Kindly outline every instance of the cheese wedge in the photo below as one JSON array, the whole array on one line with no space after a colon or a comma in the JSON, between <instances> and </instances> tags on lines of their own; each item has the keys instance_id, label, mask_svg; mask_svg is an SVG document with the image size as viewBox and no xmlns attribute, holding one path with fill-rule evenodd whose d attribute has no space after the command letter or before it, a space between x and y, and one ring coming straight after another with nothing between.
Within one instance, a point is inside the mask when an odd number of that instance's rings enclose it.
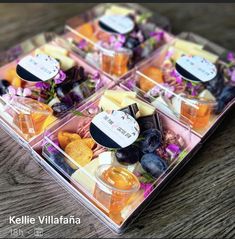
<instances>
[{"instance_id":1,"label":"cheese wedge","mask_svg":"<svg viewBox=\"0 0 235 239\"><path fill-rule=\"evenodd\" d=\"M43 48L44 52L48 54L49 55L54 53L52 52L60 54L67 56L65 55L68 55L68 50L67 50L64 48L57 46L55 46L51 44L46 44Z\"/></svg>"},{"instance_id":2,"label":"cheese wedge","mask_svg":"<svg viewBox=\"0 0 235 239\"><path fill-rule=\"evenodd\" d=\"M197 44L193 42L185 40L180 39L176 39L175 43L174 44L175 47L180 49L184 51L191 51L189 50L193 48L201 50L203 49L203 45Z\"/></svg>"},{"instance_id":3,"label":"cheese wedge","mask_svg":"<svg viewBox=\"0 0 235 239\"><path fill-rule=\"evenodd\" d=\"M105 11L105 15L123 15L134 14L134 10L133 10L129 8L122 7L120 6L114 5L112 6Z\"/></svg>"},{"instance_id":4,"label":"cheese wedge","mask_svg":"<svg viewBox=\"0 0 235 239\"><path fill-rule=\"evenodd\" d=\"M121 108L120 104L116 101L104 95L102 95L102 97L100 99L99 103L99 107L103 109L104 111L111 110L119 110Z\"/></svg>"},{"instance_id":5,"label":"cheese wedge","mask_svg":"<svg viewBox=\"0 0 235 239\"><path fill-rule=\"evenodd\" d=\"M105 96L113 100L114 100L120 104L121 104L124 98L128 96L129 97L136 98L136 92L129 91L119 90L106 90L104 93Z\"/></svg>"}]
</instances>

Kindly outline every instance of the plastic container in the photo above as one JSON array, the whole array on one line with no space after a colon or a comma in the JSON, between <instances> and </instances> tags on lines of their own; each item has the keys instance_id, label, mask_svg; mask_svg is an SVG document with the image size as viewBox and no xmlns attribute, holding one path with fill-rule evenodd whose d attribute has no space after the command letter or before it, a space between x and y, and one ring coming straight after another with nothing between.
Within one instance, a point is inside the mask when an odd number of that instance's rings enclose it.
<instances>
[{"instance_id":1,"label":"plastic container","mask_svg":"<svg viewBox=\"0 0 235 239\"><path fill-rule=\"evenodd\" d=\"M1 90L0 119L6 130L8 132L18 139L20 143L27 147L29 143L42 134L44 130L58 118L64 117L65 114L80 105L84 103L87 99L101 90L112 85L112 81L106 76L86 63L80 58L70 51L66 41L62 38L52 33L43 33L28 40L8 51L4 54L10 62L4 65L0 69L0 78L7 81L1 81L1 85L7 82L6 87L1 86ZM46 82L31 82L23 80L17 75L16 70L18 64L21 59L31 56L35 59L40 54L46 54L60 61L60 77L57 81L53 79ZM6 63L6 58L3 62Z\"/></svg>"},{"instance_id":2,"label":"plastic container","mask_svg":"<svg viewBox=\"0 0 235 239\"><path fill-rule=\"evenodd\" d=\"M103 147L98 144L92 146L90 140L91 132L89 131L93 117L100 111L100 104L105 108L105 104L102 97L108 93L106 91L88 102L82 109L77 109L81 114L57 122L57 125L45 132L45 138L34 145L32 153L37 160L50 172L65 183L65 185L69 190L73 191L75 196L79 199L83 198L83 203L111 229L117 233L123 233L130 223L143 208L160 190L177 170L188 161L188 157L195 152L200 146L200 138L191 132L190 129L174 121L160 112L155 112L159 117L162 132L168 132L167 136L164 133L163 142L168 144L165 137L173 134L181 141L180 152L172 151L172 153L169 145L168 152L164 161L159 161L163 168L153 176L145 171L140 163L135 161L136 157L130 157L135 163L120 163L115 156L114 151ZM137 96L141 114L153 108ZM89 147L92 148L92 155L85 164L84 159L91 153ZM122 88L117 86L111 89L118 93ZM88 146L84 146L80 141L88 142ZM163 153L159 151L157 154L153 153L155 155ZM119 99L126 96L122 95ZM82 154L81 158L77 155ZM82 138L79 139L78 135ZM82 148L81 152L79 147Z\"/></svg>"},{"instance_id":3,"label":"plastic container","mask_svg":"<svg viewBox=\"0 0 235 239\"><path fill-rule=\"evenodd\" d=\"M224 49L209 41L191 33L184 33L180 35L183 39L176 38L171 44L163 46L156 54L137 67L135 72L129 77L124 78L122 81L123 86L136 91L157 108L172 118L185 124L190 126L195 133L202 137L206 136L211 128L213 128L224 114L235 102L234 84L226 73L227 67L224 59L227 51ZM187 54L191 56L198 55L205 58L216 66L218 73L214 79L205 83L199 83L187 80L176 71L175 62L180 56ZM204 49L212 50L210 52Z\"/></svg>"},{"instance_id":4,"label":"plastic container","mask_svg":"<svg viewBox=\"0 0 235 239\"><path fill-rule=\"evenodd\" d=\"M126 74L137 64L148 57L158 48L167 42L171 41L172 37L167 31L169 31L169 21L164 17L157 13L153 13L139 5L123 3L121 4L109 3L107 4L101 4L96 6L92 9L82 15L77 16L68 20L66 25L67 37L73 46L73 49L87 61L104 72L113 77L118 78Z\"/></svg>"}]
</instances>

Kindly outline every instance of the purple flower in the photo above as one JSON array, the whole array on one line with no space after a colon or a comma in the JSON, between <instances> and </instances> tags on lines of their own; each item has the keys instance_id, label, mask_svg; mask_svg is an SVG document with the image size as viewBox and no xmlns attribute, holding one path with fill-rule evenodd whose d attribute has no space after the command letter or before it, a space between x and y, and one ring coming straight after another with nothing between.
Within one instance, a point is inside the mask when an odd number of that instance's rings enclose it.
<instances>
[{"instance_id":1,"label":"purple flower","mask_svg":"<svg viewBox=\"0 0 235 239\"><path fill-rule=\"evenodd\" d=\"M155 97L161 92L161 88L157 85L153 87L150 91L150 95L154 97Z\"/></svg>"},{"instance_id":2,"label":"purple flower","mask_svg":"<svg viewBox=\"0 0 235 239\"><path fill-rule=\"evenodd\" d=\"M154 31L156 32L151 32L149 33L150 37L154 37L157 41L161 41L164 40L164 31Z\"/></svg>"},{"instance_id":3,"label":"purple flower","mask_svg":"<svg viewBox=\"0 0 235 239\"><path fill-rule=\"evenodd\" d=\"M8 89L8 93L13 96L16 95L16 90L13 86L9 86Z\"/></svg>"},{"instance_id":4,"label":"purple flower","mask_svg":"<svg viewBox=\"0 0 235 239\"><path fill-rule=\"evenodd\" d=\"M181 84L183 82L182 78L174 68L170 73L171 76L175 78L177 83Z\"/></svg>"},{"instance_id":5,"label":"purple flower","mask_svg":"<svg viewBox=\"0 0 235 239\"><path fill-rule=\"evenodd\" d=\"M169 60L172 56L174 52L172 51L174 50L168 50L165 56L165 60Z\"/></svg>"},{"instance_id":6,"label":"purple flower","mask_svg":"<svg viewBox=\"0 0 235 239\"><path fill-rule=\"evenodd\" d=\"M174 92L175 88L174 86L171 86L167 83L163 83L165 84L160 84L164 87L160 87L159 85L154 86L150 91L150 95L154 97L158 96L162 91L167 98L171 98L173 94L171 93Z\"/></svg>"},{"instance_id":7,"label":"purple flower","mask_svg":"<svg viewBox=\"0 0 235 239\"><path fill-rule=\"evenodd\" d=\"M113 35L110 36L109 41L111 45L111 47L112 45L114 49L117 50L122 47L126 40L126 37L125 36L120 34L121 35L119 35L116 37Z\"/></svg>"},{"instance_id":8,"label":"purple flower","mask_svg":"<svg viewBox=\"0 0 235 239\"><path fill-rule=\"evenodd\" d=\"M134 79L130 79L125 82L125 86L130 90L133 90L136 85L136 81Z\"/></svg>"},{"instance_id":9,"label":"purple flower","mask_svg":"<svg viewBox=\"0 0 235 239\"><path fill-rule=\"evenodd\" d=\"M92 79L91 81L95 83L95 91L97 91L101 88L103 87L103 82L101 78L100 74L97 70L94 74L93 72Z\"/></svg>"},{"instance_id":10,"label":"purple flower","mask_svg":"<svg viewBox=\"0 0 235 239\"><path fill-rule=\"evenodd\" d=\"M66 78L66 75L61 69L54 79L55 83L58 84L62 83Z\"/></svg>"},{"instance_id":11,"label":"purple flower","mask_svg":"<svg viewBox=\"0 0 235 239\"><path fill-rule=\"evenodd\" d=\"M125 43L126 39L125 35L118 35L118 36L117 40L123 44Z\"/></svg>"},{"instance_id":12,"label":"purple flower","mask_svg":"<svg viewBox=\"0 0 235 239\"><path fill-rule=\"evenodd\" d=\"M179 153L180 151L180 147L178 145L174 144L169 144L166 149L166 150L170 150L172 152Z\"/></svg>"},{"instance_id":13,"label":"purple flower","mask_svg":"<svg viewBox=\"0 0 235 239\"><path fill-rule=\"evenodd\" d=\"M140 186L140 188L144 190L144 198L147 198L149 194L150 194L153 189L153 185L150 183L141 183Z\"/></svg>"},{"instance_id":14,"label":"purple flower","mask_svg":"<svg viewBox=\"0 0 235 239\"><path fill-rule=\"evenodd\" d=\"M231 62L233 62L235 59L234 54L232 52L228 52L227 56L227 60Z\"/></svg>"},{"instance_id":15,"label":"purple flower","mask_svg":"<svg viewBox=\"0 0 235 239\"><path fill-rule=\"evenodd\" d=\"M143 42L144 41L144 37L142 32L140 31L138 31L136 35L137 39L138 37L139 42Z\"/></svg>"},{"instance_id":16,"label":"purple flower","mask_svg":"<svg viewBox=\"0 0 235 239\"><path fill-rule=\"evenodd\" d=\"M235 82L235 68L232 72L231 77L231 81Z\"/></svg>"},{"instance_id":17,"label":"purple flower","mask_svg":"<svg viewBox=\"0 0 235 239\"><path fill-rule=\"evenodd\" d=\"M42 89L42 90L46 90L50 89L51 86L50 83L44 82L37 82L35 85L36 87Z\"/></svg>"},{"instance_id":18,"label":"purple flower","mask_svg":"<svg viewBox=\"0 0 235 239\"><path fill-rule=\"evenodd\" d=\"M87 45L88 45L86 40L84 39L83 39L79 41L78 45L77 45L79 49L83 49L87 47Z\"/></svg>"},{"instance_id":19,"label":"purple flower","mask_svg":"<svg viewBox=\"0 0 235 239\"><path fill-rule=\"evenodd\" d=\"M28 88L24 88L24 89L20 87L16 89L12 86L9 86L8 89L8 94L11 96L19 96L26 97L31 95L32 93L32 91Z\"/></svg>"}]
</instances>

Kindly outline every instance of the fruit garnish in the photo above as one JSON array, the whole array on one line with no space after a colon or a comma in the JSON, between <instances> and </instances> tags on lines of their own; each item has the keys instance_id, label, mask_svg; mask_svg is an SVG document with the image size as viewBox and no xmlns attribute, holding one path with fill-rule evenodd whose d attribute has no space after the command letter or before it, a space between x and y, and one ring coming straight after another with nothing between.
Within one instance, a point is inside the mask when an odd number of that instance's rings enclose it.
<instances>
[{"instance_id":1,"label":"fruit garnish","mask_svg":"<svg viewBox=\"0 0 235 239\"><path fill-rule=\"evenodd\" d=\"M165 170L166 172L167 167L167 163L162 159L160 157L153 153L147 153L149 154L145 154L141 159L141 165L146 172L150 173L153 177L158 178Z\"/></svg>"},{"instance_id":2,"label":"fruit garnish","mask_svg":"<svg viewBox=\"0 0 235 239\"><path fill-rule=\"evenodd\" d=\"M132 144L132 145L129 146L125 148L118 149L115 153L116 158L119 163L129 164L133 164L139 161L141 156L140 152L138 147Z\"/></svg>"},{"instance_id":3,"label":"fruit garnish","mask_svg":"<svg viewBox=\"0 0 235 239\"><path fill-rule=\"evenodd\" d=\"M160 84L165 82L163 80L163 76L162 71L153 66L150 66L142 71L142 73L146 75L146 76L150 78L154 81ZM152 82L144 77L141 76L139 80L140 87L143 91L147 92L156 85Z\"/></svg>"},{"instance_id":4,"label":"fruit garnish","mask_svg":"<svg viewBox=\"0 0 235 239\"><path fill-rule=\"evenodd\" d=\"M158 130L154 129L148 129L143 132L141 136L145 138L141 141L140 142L140 150L144 153L151 153L153 152L160 146L161 142L161 134Z\"/></svg>"},{"instance_id":5,"label":"fruit garnish","mask_svg":"<svg viewBox=\"0 0 235 239\"><path fill-rule=\"evenodd\" d=\"M79 139L69 143L65 148L65 152L75 161L82 167L83 167L90 162L93 156L93 151L80 139ZM80 166L74 164L71 160L67 159L66 160L66 161L69 165L71 168L76 169Z\"/></svg>"},{"instance_id":6,"label":"fruit garnish","mask_svg":"<svg viewBox=\"0 0 235 239\"><path fill-rule=\"evenodd\" d=\"M94 147L95 143L95 141L91 138L83 138L82 141L91 149Z\"/></svg>"},{"instance_id":7,"label":"fruit garnish","mask_svg":"<svg viewBox=\"0 0 235 239\"><path fill-rule=\"evenodd\" d=\"M65 148L70 142L81 139L81 138L78 134L74 133L71 133L63 131L59 131L58 135L58 139L60 147L63 149L65 149Z\"/></svg>"}]
</instances>

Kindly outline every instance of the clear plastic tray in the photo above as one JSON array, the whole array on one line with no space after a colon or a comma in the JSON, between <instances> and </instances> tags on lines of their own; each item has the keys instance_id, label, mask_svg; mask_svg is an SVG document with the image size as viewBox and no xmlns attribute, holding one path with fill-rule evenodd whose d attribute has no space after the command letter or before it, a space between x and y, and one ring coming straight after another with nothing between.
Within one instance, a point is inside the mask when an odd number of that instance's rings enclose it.
<instances>
[{"instance_id":1,"label":"clear plastic tray","mask_svg":"<svg viewBox=\"0 0 235 239\"><path fill-rule=\"evenodd\" d=\"M29 143L42 134L44 130L58 118L64 117L65 114L83 103L95 94L103 89L112 85L112 80L99 71L94 69L71 51L70 50L67 43L63 38L52 33L42 33L24 42L2 54L5 58L0 69L0 79L6 79L1 81L0 112L0 120L6 131L13 135L20 143L27 147ZM17 75L16 70L17 63L24 57L30 55L35 56L38 54L46 54L59 60L62 71L65 73L65 79L63 79L63 74L57 83L54 79L47 82L33 83L24 81Z\"/></svg>"},{"instance_id":2,"label":"clear plastic tray","mask_svg":"<svg viewBox=\"0 0 235 239\"><path fill-rule=\"evenodd\" d=\"M99 5L81 15L74 17L68 20L66 25L67 37L70 41L73 47L74 51L83 57L94 66L102 70L113 77L118 78L128 72L137 64L148 57L158 48L167 42L171 41L172 37L167 31L169 31L169 23L167 19L157 13L153 13L139 5L135 4L119 4L110 3ZM103 25L104 23L109 25L109 17L112 17L112 23L109 27L113 27L117 24L116 30L110 29ZM127 22L127 25L124 25L124 30L119 24ZM129 17L127 20L119 19L120 17L123 18ZM128 19L133 23L134 21L134 26L129 23ZM130 31L125 32L126 28Z\"/></svg>"},{"instance_id":3,"label":"clear plastic tray","mask_svg":"<svg viewBox=\"0 0 235 239\"><path fill-rule=\"evenodd\" d=\"M33 147L33 156L51 172L59 177L62 181L66 181L65 185L79 198L84 198L83 203L108 226L117 233L122 233L136 216L152 198L166 183L177 170L188 161L188 157L195 152L200 144L200 138L191 132L190 129L180 124L161 113L157 111L155 113L158 117L161 132L163 133L162 146L157 148L157 153L153 153L152 156L160 155L165 158L159 161L163 168L158 172L154 171L154 176L145 170L136 159L137 155L133 155L129 157L130 162L124 164L117 160L117 151L105 148L97 144L93 145L89 129L91 121L96 114L101 110L101 106L105 108L104 95L109 98L107 90L85 104L82 109L77 110L77 115L71 115L69 119L59 121L56 125L45 132L44 139L36 143ZM137 96L131 100L137 99L137 104L140 110L140 116L154 109L153 107ZM126 100L124 92L128 92L127 95L133 97L134 92L126 91L117 85L113 90L119 94L118 100ZM110 177L114 179L121 174L121 178L116 179L116 184L112 186L108 185L104 175L108 176L110 172ZM130 187L126 188L122 188L122 176L126 186L126 180L129 180ZM82 161L92 152L90 156L93 160ZM176 151L170 147L176 147L176 141L179 147ZM112 109L109 103L108 110ZM85 147L82 142L87 142ZM77 155L84 154L81 158ZM116 94L111 91L113 97ZM130 150L126 152L134 154ZM147 124L143 124L145 128Z\"/></svg>"},{"instance_id":4,"label":"clear plastic tray","mask_svg":"<svg viewBox=\"0 0 235 239\"><path fill-rule=\"evenodd\" d=\"M194 132L198 134L200 137L204 137L209 131L219 120L224 114L235 102L235 97L234 83L232 83L231 78L226 75L226 67L228 63L224 61L227 51L203 38L191 33L184 33L179 36L181 40L177 38L170 44L164 46L153 56L137 67L135 72L129 77L123 78L122 85L138 92L147 100L158 109L172 118L181 122L186 125L190 126ZM185 54L192 55L198 55L206 58L215 64L219 73L216 79L211 81L211 83L203 83L195 84L185 80L176 72L174 62L180 56Z\"/></svg>"}]
</instances>

